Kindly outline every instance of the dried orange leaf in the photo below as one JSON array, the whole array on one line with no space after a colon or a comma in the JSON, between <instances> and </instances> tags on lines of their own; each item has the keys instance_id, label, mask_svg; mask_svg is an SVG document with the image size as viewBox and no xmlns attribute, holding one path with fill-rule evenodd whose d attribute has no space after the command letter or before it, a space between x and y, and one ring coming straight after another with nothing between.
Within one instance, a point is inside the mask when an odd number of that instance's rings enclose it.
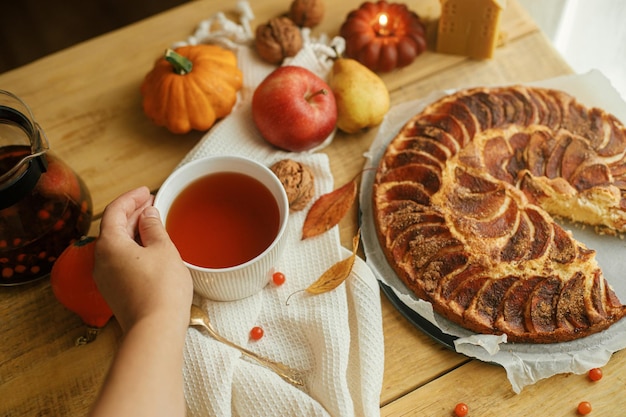
<instances>
[{"instance_id":1,"label":"dried orange leaf","mask_svg":"<svg viewBox=\"0 0 626 417\"><path fill-rule=\"evenodd\" d=\"M313 283L305 291L311 294L321 294L333 290L346 280L350 274L356 258L356 253L358 248L360 236L360 230L353 239L353 247L352 254L348 257L334 264L327 270Z\"/></svg>"},{"instance_id":2,"label":"dried orange leaf","mask_svg":"<svg viewBox=\"0 0 626 417\"><path fill-rule=\"evenodd\" d=\"M357 191L357 184L355 179L343 186L329 193L322 195L311 207L304 222L302 238L303 240L307 238L319 235L327 231L337 224L345 215L354 202Z\"/></svg>"}]
</instances>

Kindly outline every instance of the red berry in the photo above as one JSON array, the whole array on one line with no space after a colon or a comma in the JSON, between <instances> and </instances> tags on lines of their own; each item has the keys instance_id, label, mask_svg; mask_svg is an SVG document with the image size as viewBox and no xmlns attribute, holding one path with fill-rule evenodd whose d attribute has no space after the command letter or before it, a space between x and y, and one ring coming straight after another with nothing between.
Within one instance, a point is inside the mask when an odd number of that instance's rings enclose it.
<instances>
[{"instance_id":1,"label":"red berry","mask_svg":"<svg viewBox=\"0 0 626 417\"><path fill-rule=\"evenodd\" d=\"M577 410L580 415L587 415L591 413L592 409L592 408L590 403L586 401L582 401L578 406Z\"/></svg>"},{"instance_id":2,"label":"red berry","mask_svg":"<svg viewBox=\"0 0 626 417\"><path fill-rule=\"evenodd\" d=\"M598 381L601 379L602 379L603 374L601 369L599 368L592 368L594 369L590 369L588 373L588 376L591 381Z\"/></svg>"},{"instance_id":3,"label":"red berry","mask_svg":"<svg viewBox=\"0 0 626 417\"><path fill-rule=\"evenodd\" d=\"M281 272L274 272L272 276L273 283L278 286L282 285L285 281L286 280L285 275Z\"/></svg>"},{"instance_id":4,"label":"red berry","mask_svg":"<svg viewBox=\"0 0 626 417\"><path fill-rule=\"evenodd\" d=\"M250 338L254 340L258 340L262 338L264 334L264 329L258 326L256 326L252 328L250 332Z\"/></svg>"},{"instance_id":5,"label":"red berry","mask_svg":"<svg viewBox=\"0 0 626 417\"><path fill-rule=\"evenodd\" d=\"M455 407L454 412L457 417L464 417L468 415L469 409L467 405L463 403L457 403Z\"/></svg>"}]
</instances>

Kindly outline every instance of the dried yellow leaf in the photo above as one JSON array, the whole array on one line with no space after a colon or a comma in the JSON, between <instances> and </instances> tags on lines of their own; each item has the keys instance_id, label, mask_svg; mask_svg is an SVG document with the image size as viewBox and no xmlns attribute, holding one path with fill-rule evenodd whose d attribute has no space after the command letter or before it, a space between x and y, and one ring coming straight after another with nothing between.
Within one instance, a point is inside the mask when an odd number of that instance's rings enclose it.
<instances>
[{"instance_id":1,"label":"dried yellow leaf","mask_svg":"<svg viewBox=\"0 0 626 417\"><path fill-rule=\"evenodd\" d=\"M360 238L360 229L353 239L353 245L352 254L348 257L334 264L328 269L313 283L305 291L312 294L321 294L333 290L346 280L351 273L355 260Z\"/></svg>"}]
</instances>

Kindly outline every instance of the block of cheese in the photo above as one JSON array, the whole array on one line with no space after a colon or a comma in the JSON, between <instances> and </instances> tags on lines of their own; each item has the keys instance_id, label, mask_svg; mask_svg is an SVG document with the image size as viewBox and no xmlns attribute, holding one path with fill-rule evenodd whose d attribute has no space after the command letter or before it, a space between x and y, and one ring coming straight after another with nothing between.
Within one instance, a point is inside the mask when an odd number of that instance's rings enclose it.
<instances>
[{"instance_id":1,"label":"block of cheese","mask_svg":"<svg viewBox=\"0 0 626 417\"><path fill-rule=\"evenodd\" d=\"M487 59L492 57L498 38L501 11L505 8L505 0L440 0L441 6L441 14L438 27L436 48L437 52L467 56L476 59Z\"/></svg>"}]
</instances>

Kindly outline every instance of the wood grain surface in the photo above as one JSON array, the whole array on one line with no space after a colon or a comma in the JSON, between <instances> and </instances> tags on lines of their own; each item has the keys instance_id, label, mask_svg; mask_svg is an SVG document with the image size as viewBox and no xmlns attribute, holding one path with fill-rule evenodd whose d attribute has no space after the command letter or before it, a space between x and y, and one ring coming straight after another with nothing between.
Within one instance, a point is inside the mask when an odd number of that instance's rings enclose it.
<instances>
[{"instance_id":1,"label":"wood grain surface","mask_svg":"<svg viewBox=\"0 0 626 417\"><path fill-rule=\"evenodd\" d=\"M1 74L0 88L14 92L30 105L35 116L48 135L53 151L81 175L91 192L96 214L91 232L97 235L99 218L105 206L120 193L144 184L155 190L203 135L200 131L177 137L154 125L141 113L139 85L155 59L173 42L186 38L201 20L221 10L232 16L237 1L197 0ZM621 415L626 408L625 379L619 372L626 368L626 354L618 352L604 369L605 376L600 382L590 383L584 375L558 375L528 387L517 395L512 391L503 368L471 359L445 348L413 326L382 296L385 349L385 370L380 400L382 416L451 416L455 403L462 401L470 405L470 416L576 415L578 401L591 401L595 415ZM0 416L84 416L98 390L122 335L114 319L105 327L94 343L76 348L74 341L85 331L81 321L55 301L47 279L20 287L0 287ZM526 82L572 73L567 65L516 2L511 0L503 14L502 29L505 38L492 60L478 61L427 51L407 67L382 76L391 93L392 105L425 96L438 89ZM352 135L339 134L326 150L337 186L359 175L365 161L363 156L374 138L375 130ZM355 0L327 3L326 18L314 32L335 35L346 14L361 3ZM284 12L289 4L284 0L253 2L254 26ZM437 0L410 1L409 5L432 27L440 11ZM342 243L348 248L358 226L357 206L340 223Z\"/></svg>"}]
</instances>

